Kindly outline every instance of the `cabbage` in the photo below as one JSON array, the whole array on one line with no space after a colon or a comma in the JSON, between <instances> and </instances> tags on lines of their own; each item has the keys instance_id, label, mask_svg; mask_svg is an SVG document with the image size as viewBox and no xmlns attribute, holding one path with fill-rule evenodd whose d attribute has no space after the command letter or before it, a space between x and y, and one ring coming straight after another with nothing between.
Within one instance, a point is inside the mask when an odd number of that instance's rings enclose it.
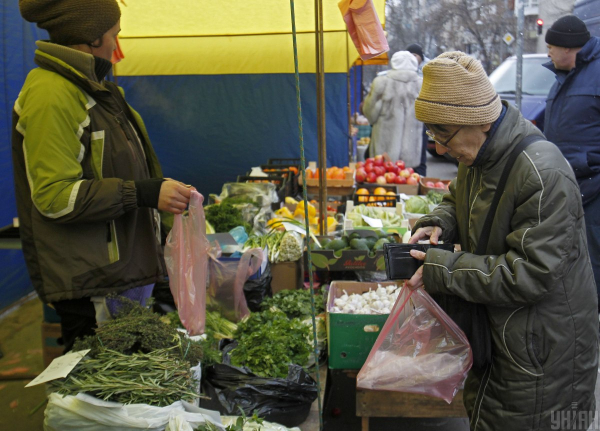
<instances>
[{"instance_id":1,"label":"cabbage","mask_svg":"<svg viewBox=\"0 0 600 431\"><path fill-rule=\"evenodd\" d=\"M429 201L425 197L419 196L413 196L406 201L405 206L406 212L416 214L427 214L429 211Z\"/></svg>"}]
</instances>

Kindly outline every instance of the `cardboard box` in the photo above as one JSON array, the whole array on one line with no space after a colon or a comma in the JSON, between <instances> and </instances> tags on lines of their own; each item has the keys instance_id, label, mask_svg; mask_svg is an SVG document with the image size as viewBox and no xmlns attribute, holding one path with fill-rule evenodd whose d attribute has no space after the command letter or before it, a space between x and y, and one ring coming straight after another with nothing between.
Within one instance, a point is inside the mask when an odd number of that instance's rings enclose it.
<instances>
[{"instance_id":1,"label":"cardboard box","mask_svg":"<svg viewBox=\"0 0 600 431\"><path fill-rule=\"evenodd\" d=\"M54 323L42 322L41 328L43 357L44 367L48 367L53 360L63 354L64 346L58 344L58 340L61 336L61 327L60 323Z\"/></svg>"},{"instance_id":2,"label":"cardboard box","mask_svg":"<svg viewBox=\"0 0 600 431\"><path fill-rule=\"evenodd\" d=\"M383 251L378 251L373 254L369 252L361 250L346 250L339 252L335 252L332 250L315 250L311 252L311 261L313 266L313 270L342 271L385 271L385 265ZM308 267L306 251L304 254L305 263Z\"/></svg>"},{"instance_id":3,"label":"cardboard box","mask_svg":"<svg viewBox=\"0 0 600 431\"><path fill-rule=\"evenodd\" d=\"M303 271L302 258L294 262L283 262L271 264L271 272L272 278L271 285L272 293L275 294L283 290L291 290L298 289L302 287L304 275Z\"/></svg>"},{"instance_id":4,"label":"cardboard box","mask_svg":"<svg viewBox=\"0 0 600 431\"><path fill-rule=\"evenodd\" d=\"M361 369L388 317L388 314L376 315L333 313L328 312L334 305L334 300L342 295L346 291L348 295L354 293L361 294L370 290L376 290L379 284L384 286L393 285L402 285L398 282L384 282L378 283L346 281L333 281L330 286L327 304L327 326L329 365L329 369Z\"/></svg>"},{"instance_id":5,"label":"cardboard box","mask_svg":"<svg viewBox=\"0 0 600 431\"><path fill-rule=\"evenodd\" d=\"M354 170L350 172L345 172L345 179L327 179L326 182L327 195L343 197L352 195L354 191ZM319 193L319 179L307 178L306 180L307 194L313 196L317 196ZM302 172L299 172L298 179L298 183L302 188L304 184ZM308 169L317 170L316 162L309 162ZM350 164L350 167L354 169L354 164Z\"/></svg>"}]
</instances>

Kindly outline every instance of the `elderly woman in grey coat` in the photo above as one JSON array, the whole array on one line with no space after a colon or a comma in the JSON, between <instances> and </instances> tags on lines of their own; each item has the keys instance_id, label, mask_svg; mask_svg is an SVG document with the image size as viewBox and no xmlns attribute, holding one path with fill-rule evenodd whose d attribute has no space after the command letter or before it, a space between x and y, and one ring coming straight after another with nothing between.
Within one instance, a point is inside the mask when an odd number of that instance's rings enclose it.
<instances>
[{"instance_id":1,"label":"elderly woman in grey coat","mask_svg":"<svg viewBox=\"0 0 600 431\"><path fill-rule=\"evenodd\" d=\"M421 87L422 80L417 73L418 67L416 58L407 51L399 51L392 56L391 63L392 70L374 80L369 94L366 98L363 105L363 112L373 127L370 152L372 156L386 152L392 160L404 160L406 166L418 166L421 162L423 124L416 119L414 106Z\"/></svg>"},{"instance_id":2,"label":"elderly woman in grey coat","mask_svg":"<svg viewBox=\"0 0 600 431\"><path fill-rule=\"evenodd\" d=\"M461 245L461 251L456 253L435 249L423 253L413 250L410 255L425 262L406 285L411 288L424 287L431 294L451 296L465 301L463 312L474 303L484 307L487 313L476 324L489 327L491 354L488 362L470 371L464 389L464 400L472 430L586 430L593 420L596 408L594 393L598 367L598 340L597 297L587 244L581 197L573 171L557 147L551 143L512 105L500 101L479 61L459 51L440 55L425 66L423 86L416 104L416 115L426 126L439 154L447 153L459 162L458 172L442 202L435 210L417 221L410 243L429 238L434 245L439 240ZM476 341L471 344L475 352L483 346Z\"/></svg>"}]
</instances>

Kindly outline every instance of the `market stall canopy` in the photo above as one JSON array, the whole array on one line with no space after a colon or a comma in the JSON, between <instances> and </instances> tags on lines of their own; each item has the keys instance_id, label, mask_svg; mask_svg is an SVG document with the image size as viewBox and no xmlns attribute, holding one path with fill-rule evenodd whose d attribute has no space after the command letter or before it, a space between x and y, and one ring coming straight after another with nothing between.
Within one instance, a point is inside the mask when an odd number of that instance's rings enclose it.
<instances>
[{"instance_id":1,"label":"market stall canopy","mask_svg":"<svg viewBox=\"0 0 600 431\"><path fill-rule=\"evenodd\" d=\"M288 0L263 0L256 2L237 0L218 1L210 0L126 0L127 7L122 5L121 31L119 40L126 58L116 68L117 75L124 76L172 75L202 75L294 73L290 4ZM336 0L323 3L324 53L325 73L345 73L359 56L347 33L345 25ZM295 9L300 73L315 73L315 35L314 0L295 0ZM383 25L385 0L373 0Z\"/></svg>"}]
</instances>

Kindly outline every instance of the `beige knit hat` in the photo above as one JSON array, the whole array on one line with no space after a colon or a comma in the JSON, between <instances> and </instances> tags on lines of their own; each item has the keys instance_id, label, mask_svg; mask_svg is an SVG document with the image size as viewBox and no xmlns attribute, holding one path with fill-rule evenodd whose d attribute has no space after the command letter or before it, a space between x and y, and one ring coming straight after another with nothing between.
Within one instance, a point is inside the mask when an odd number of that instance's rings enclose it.
<instances>
[{"instance_id":1,"label":"beige knit hat","mask_svg":"<svg viewBox=\"0 0 600 431\"><path fill-rule=\"evenodd\" d=\"M479 125L491 123L498 119L502 108L500 99L488 78L486 73L479 61L459 51L444 53L427 63L423 69L423 83L419 96L415 102L416 118L423 123L453 125Z\"/></svg>"},{"instance_id":2,"label":"beige knit hat","mask_svg":"<svg viewBox=\"0 0 600 431\"><path fill-rule=\"evenodd\" d=\"M93 42L99 38L117 23L121 14L119 6L116 0L18 0L21 14L25 20L36 23L38 27L48 31L52 42L63 45L73 45Z\"/></svg>"}]
</instances>

